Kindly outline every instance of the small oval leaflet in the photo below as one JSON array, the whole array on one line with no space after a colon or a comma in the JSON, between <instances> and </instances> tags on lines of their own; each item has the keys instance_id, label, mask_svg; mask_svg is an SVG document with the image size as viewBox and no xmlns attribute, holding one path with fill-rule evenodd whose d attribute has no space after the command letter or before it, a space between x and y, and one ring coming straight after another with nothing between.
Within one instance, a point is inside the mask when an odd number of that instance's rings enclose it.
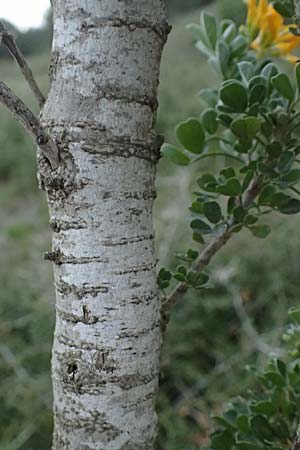
<instances>
[{"instance_id":1,"label":"small oval leaflet","mask_svg":"<svg viewBox=\"0 0 300 450\"><path fill-rule=\"evenodd\" d=\"M204 127L198 119L190 118L178 124L176 128L176 134L179 141L183 146L184 148L193 153L199 154L203 151L205 143L205 134Z\"/></svg>"}]
</instances>

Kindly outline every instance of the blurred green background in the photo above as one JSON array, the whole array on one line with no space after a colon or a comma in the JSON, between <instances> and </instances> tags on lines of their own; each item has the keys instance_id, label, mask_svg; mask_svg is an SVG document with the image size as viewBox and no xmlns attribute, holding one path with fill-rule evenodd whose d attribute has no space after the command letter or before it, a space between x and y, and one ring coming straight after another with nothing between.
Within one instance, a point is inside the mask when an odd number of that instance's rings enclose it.
<instances>
[{"instance_id":1,"label":"blurred green background","mask_svg":"<svg viewBox=\"0 0 300 450\"><path fill-rule=\"evenodd\" d=\"M228 398L246 389L252 381L243 367L247 364L263 364L266 355L276 351L280 344L280 336L287 319L287 307L297 304L300 292L299 279L300 241L299 217L276 219L271 237L261 243L244 232L232 242L215 258L210 269L214 283L212 289L199 293L190 293L176 309L168 330L162 358L161 389L158 400L160 427L158 450L198 450L207 444L207 437L212 425L209 416L221 409ZM1 106L0 115L0 404L0 450L50 450L52 426L51 410L50 350L54 323L54 296L51 264L43 262L42 253L50 249L50 237L45 197L37 188L34 144ZM206 62L194 47L193 39L185 28L188 23L198 21L201 8L205 8L221 17L232 17L241 22L244 18L245 12L242 0L221 0L214 2L195 0L168 0L168 10L173 29L164 53L161 76L158 127L170 142L174 140L173 128L176 123L190 115L198 116L203 108L197 96L199 89L219 81ZM193 174L187 169L179 169L160 162L157 185L158 193L155 209L155 225L157 237L157 252L161 264L171 265L176 264L175 254L188 248L190 241L187 210L191 197ZM43 90L47 92L47 74L50 55L51 25L50 15L43 30L30 30L24 34L17 32L19 44L27 55ZM2 50L0 61L0 78L8 83L27 103L33 107L31 96L16 67ZM209 166L201 164L196 172L206 171Z\"/></svg>"}]
</instances>

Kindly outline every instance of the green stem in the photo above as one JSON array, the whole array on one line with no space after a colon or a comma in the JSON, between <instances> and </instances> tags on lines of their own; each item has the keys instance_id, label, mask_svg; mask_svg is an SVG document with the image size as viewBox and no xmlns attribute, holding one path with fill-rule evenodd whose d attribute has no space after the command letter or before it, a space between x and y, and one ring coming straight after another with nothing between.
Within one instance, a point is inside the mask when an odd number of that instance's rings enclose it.
<instances>
[{"instance_id":1,"label":"green stem","mask_svg":"<svg viewBox=\"0 0 300 450\"><path fill-rule=\"evenodd\" d=\"M299 195L300 195L300 192L297 188L293 187L288 188L293 191Z\"/></svg>"},{"instance_id":2,"label":"green stem","mask_svg":"<svg viewBox=\"0 0 300 450\"><path fill-rule=\"evenodd\" d=\"M291 129L289 129L289 133L291 134L300 126L300 122L296 123L294 126L293 125Z\"/></svg>"},{"instance_id":3,"label":"green stem","mask_svg":"<svg viewBox=\"0 0 300 450\"><path fill-rule=\"evenodd\" d=\"M295 120L294 119L298 118L300 116L300 112L299 111L296 115L291 118L291 122Z\"/></svg>"},{"instance_id":4,"label":"green stem","mask_svg":"<svg viewBox=\"0 0 300 450\"><path fill-rule=\"evenodd\" d=\"M261 211L257 214L260 216L269 214L275 211L273 209L269 209L267 210Z\"/></svg>"},{"instance_id":5,"label":"green stem","mask_svg":"<svg viewBox=\"0 0 300 450\"><path fill-rule=\"evenodd\" d=\"M245 163L242 159L237 156L235 156L230 154L219 152L215 152L217 153L211 153L202 155L192 160L192 163L197 162L206 158L222 156L225 157L238 161L240 163L246 164Z\"/></svg>"},{"instance_id":6,"label":"green stem","mask_svg":"<svg viewBox=\"0 0 300 450\"><path fill-rule=\"evenodd\" d=\"M264 148L267 144L268 143L264 143L264 141L258 136L256 136L255 138Z\"/></svg>"},{"instance_id":7,"label":"green stem","mask_svg":"<svg viewBox=\"0 0 300 450\"><path fill-rule=\"evenodd\" d=\"M290 105L290 110L291 110L300 102L300 98L298 98L295 102Z\"/></svg>"},{"instance_id":8,"label":"green stem","mask_svg":"<svg viewBox=\"0 0 300 450\"><path fill-rule=\"evenodd\" d=\"M273 129L274 125L270 119L266 114L261 112L262 113L260 113Z\"/></svg>"},{"instance_id":9,"label":"green stem","mask_svg":"<svg viewBox=\"0 0 300 450\"><path fill-rule=\"evenodd\" d=\"M233 143L231 142L230 141L218 136L214 136L212 137L207 139L207 143L211 142L216 141L222 142L232 147Z\"/></svg>"}]
</instances>

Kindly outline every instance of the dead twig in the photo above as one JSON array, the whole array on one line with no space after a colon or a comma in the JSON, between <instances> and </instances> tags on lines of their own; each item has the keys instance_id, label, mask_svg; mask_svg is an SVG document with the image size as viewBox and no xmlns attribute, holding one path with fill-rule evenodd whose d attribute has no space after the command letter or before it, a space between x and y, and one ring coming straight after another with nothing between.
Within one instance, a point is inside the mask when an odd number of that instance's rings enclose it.
<instances>
[{"instance_id":1,"label":"dead twig","mask_svg":"<svg viewBox=\"0 0 300 450\"><path fill-rule=\"evenodd\" d=\"M26 60L17 45L14 37L6 28L0 20L0 36L3 43L7 48L14 58L19 66L24 77L28 83L41 109L44 105L45 101L45 98L36 82L32 72Z\"/></svg>"},{"instance_id":2,"label":"dead twig","mask_svg":"<svg viewBox=\"0 0 300 450\"><path fill-rule=\"evenodd\" d=\"M0 81L0 102L6 106L14 116L31 135L41 150L50 162L52 169L56 169L59 165L59 154L57 145L53 141L41 125L39 121L30 109L24 104L22 100L15 95L8 87L5 83Z\"/></svg>"}]
</instances>

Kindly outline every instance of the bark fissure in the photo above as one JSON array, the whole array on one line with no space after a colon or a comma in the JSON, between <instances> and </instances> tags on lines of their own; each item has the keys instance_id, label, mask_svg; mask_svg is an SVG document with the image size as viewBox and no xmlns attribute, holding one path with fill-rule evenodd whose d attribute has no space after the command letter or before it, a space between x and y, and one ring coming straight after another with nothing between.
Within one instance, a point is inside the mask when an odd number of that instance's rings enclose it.
<instances>
[{"instance_id":1,"label":"bark fissure","mask_svg":"<svg viewBox=\"0 0 300 450\"><path fill-rule=\"evenodd\" d=\"M53 232L53 250L45 254L45 258L53 262L55 278L57 314L52 363L55 421L53 450L153 450L156 431L156 419L154 400L158 385L160 350L161 346L160 313L161 306L157 291L156 282L152 209L156 195L155 186L156 165L162 140L155 130L155 119L159 64L163 47L169 28L165 21L165 12L161 0L54 0L54 37L50 93L43 112L43 124L60 145L65 162L64 169L54 177L40 159L42 183L47 193L50 210L50 225Z\"/></svg>"}]
</instances>

